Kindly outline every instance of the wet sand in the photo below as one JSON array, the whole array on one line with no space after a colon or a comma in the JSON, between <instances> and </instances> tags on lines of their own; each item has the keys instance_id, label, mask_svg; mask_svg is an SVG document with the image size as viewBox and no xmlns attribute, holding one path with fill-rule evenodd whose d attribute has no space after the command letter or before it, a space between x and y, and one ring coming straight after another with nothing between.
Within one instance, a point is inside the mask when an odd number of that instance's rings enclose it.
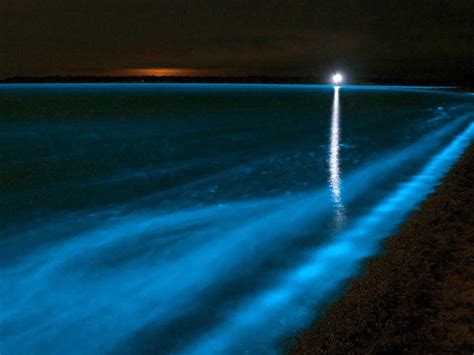
<instances>
[{"instance_id":1,"label":"wet sand","mask_svg":"<svg viewBox=\"0 0 474 355\"><path fill-rule=\"evenodd\" d=\"M383 253L367 262L364 273L348 285L347 292L335 303L329 306L312 327L298 337L292 353L297 354L332 353L372 353L385 352L432 353L473 353L474 349L474 158L474 144L469 149L444 180L442 184L409 219L396 235L386 240Z\"/></svg>"}]
</instances>

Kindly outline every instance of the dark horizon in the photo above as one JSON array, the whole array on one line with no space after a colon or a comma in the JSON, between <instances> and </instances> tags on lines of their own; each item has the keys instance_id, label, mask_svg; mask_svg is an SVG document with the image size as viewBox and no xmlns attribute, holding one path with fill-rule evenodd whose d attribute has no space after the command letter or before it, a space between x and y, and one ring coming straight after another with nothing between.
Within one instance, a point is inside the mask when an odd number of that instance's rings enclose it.
<instances>
[{"instance_id":1,"label":"dark horizon","mask_svg":"<svg viewBox=\"0 0 474 355\"><path fill-rule=\"evenodd\" d=\"M225 6L215 0L197 4L182 0L169 3L158 1L132 0L93 2L74 0L65 4L57 0L46 0L40 4L32 0L20 2L4 1L0 6L3 27L2 50L0 57L0 78L62 76L128 77L157 75L183 77L296 77L325 78L336 69L342 71L350 82L417 82L471 85L474 81L473 61L474 57L474 2L467 0L433 1L426 5L409 1L388 1L381 3L366 0L321 2L297 1L271 1L260 3L227 2Z\"/></svg>"},{"instance_id":2,"label":"dark horizon","mask_svg":"<svg viewBox=\"0 0 474 355\"><path fill-rule=\"evenodd\" d=\"M305 76L298 77L294 76L290 77L276 76L48 76L26 77L19 76L0 79L0 84L27 84L56 83L60 84L91 83L103 84L112 83L180 83L185 84L187 83L232 84L308 84L319 85L332 84L328 78ZM397 80L384 78L366 78L363 80L344 81L343 85L373 85L430 86L439 86L454 87L471 91L473 88L472 82L464 81L443 80L426 78L417 80L412 78L401 79Z\"/></svg>"}]
</instances>

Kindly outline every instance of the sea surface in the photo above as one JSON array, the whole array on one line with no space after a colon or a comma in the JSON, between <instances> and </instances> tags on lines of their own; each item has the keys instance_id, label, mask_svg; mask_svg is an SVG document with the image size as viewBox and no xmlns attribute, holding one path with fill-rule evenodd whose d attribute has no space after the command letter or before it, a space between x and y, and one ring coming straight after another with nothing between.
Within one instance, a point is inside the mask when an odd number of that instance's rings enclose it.
<instances>
[{"instance_id":1,"label":"sea surface","mask_svg":"<svg viewBox=\"0 0 474 355\"><path fill-rule=\"evenodd\" d=\"M266 354L283 353L320 312L342 292L348 279L361 273L364 259L381 252L381 241L395 231L436 186L474 138L474 96L423 87L205 84L0 84L0 353L5 354Z\"/></svg>"}]
</instances>

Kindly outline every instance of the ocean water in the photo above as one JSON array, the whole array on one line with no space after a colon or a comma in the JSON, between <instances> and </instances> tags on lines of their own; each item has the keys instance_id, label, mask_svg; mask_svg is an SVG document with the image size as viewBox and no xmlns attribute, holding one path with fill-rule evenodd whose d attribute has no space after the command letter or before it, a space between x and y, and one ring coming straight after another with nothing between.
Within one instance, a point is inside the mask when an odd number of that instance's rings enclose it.
<instances>
[{"instance_id":1,"label":"ocean water","mask_svg":"<svg viewBox=\"0 0 474 355\"><path fill-rule=\"evenodd\" d=\"M380 245L432 191L474 138L474 96L416 87L281 85L170 84L30 84L26 85L0 85L0 346L1 354L145 354L152 353L239 354L284 353L293 338L314 320L319 312L340 293L346 281L360 273L363 259L380 252Z\"/></svg>"}]
</instances>

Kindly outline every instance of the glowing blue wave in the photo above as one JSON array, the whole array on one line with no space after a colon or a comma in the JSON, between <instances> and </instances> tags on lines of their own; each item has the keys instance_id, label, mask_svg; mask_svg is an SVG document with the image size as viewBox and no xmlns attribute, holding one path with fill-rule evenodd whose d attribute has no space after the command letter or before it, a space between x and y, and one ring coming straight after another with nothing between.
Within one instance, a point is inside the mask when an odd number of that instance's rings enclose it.
<instances>
[{"instance_id":1,"label":"glowing blue wave","mask_svg":"<svg viewBox=\"0 0 474 355\"><path fill-rule=\"evenodd\" d=\"M282 335L300 327L311 319L311 310L343 281L353 274L361 260L375 253L379 240L387 236L414 207L418 205L434 187L453 163L474 138L474 124L472 123L426 165L421 172L405 183L401 184L396 191L377 205L368 215L361 218L345 231L337 235L332 242L322 248L318 248L299 266L293 269L274 286L238 308L215 329L207 334L199 341L186 348L182 353L193 353L198 354L240 352L248 351L249 344L259 344L258 348L251 351L260 352L277 347ZM264 329L265 335L263 341L259 329Z\"/></svg>"},{"instance_id":2,"label":"glowing blue wave","mask_svg":"<svg viewBox=\"0 0 474 355\"><path fill-rule=\"evenodd\" d=\"M378 241L386 236L422 201L474 137L474 126L471 112L450 121L441 120L436 130L363 164L341 175L344 153L341 143L344 136L339 96L347 87L334 91L328 149L328 187L250 199L233 200L171 209L152 205L168 195L161 192L106 209L79 211L58 216L48 222L42 221L19 230L0 231L0 295L0 351L9 354L29 354L40 349L42 353L95 353L172 352L193 353L280 352L283 340L306 325L322 301L327 301L344 281L356 273L362 259L377 252ZM203 176L203 180L216 180L241 168L232 166ZM191 180L175 188L191 193L203 185ZM230 90L258 90L265 86L229 86ZM128 173L104 180L127 182ZM368 210L356 210L361 198ZM171 87L181 90L182 86L165 85L166 91ZM312 90L311 86L300 86L305 90ZM284 86L270 86L277 91Z\"/></svg>"}]
</instances>

